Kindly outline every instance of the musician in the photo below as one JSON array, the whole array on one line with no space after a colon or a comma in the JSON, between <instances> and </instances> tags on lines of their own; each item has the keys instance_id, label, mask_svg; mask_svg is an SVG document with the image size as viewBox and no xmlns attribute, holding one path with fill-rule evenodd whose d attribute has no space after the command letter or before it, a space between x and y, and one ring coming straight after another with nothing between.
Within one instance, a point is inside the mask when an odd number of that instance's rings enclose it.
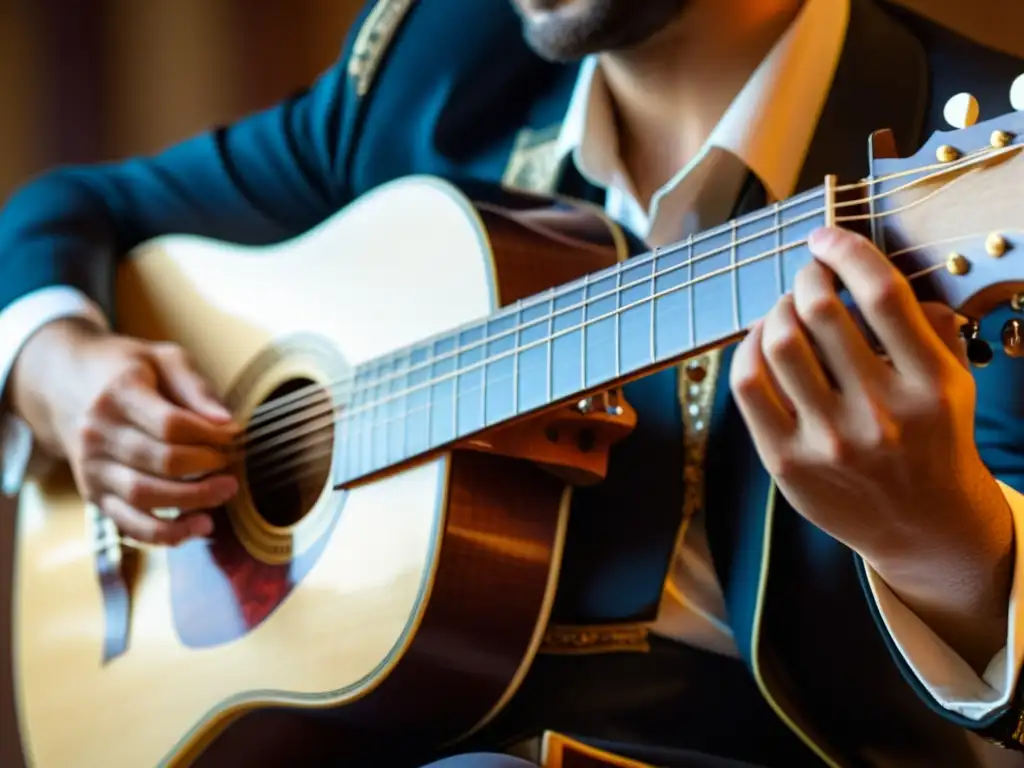
<instances>
[{"instance_id":1,"label":"musician","mask_svg":"<svg viewBox=\"0 0 1024 768\"><path fill-rule=\"evenodd\" d=\"M735 346L624 387L639 415L638 430L615 449L607 481L575 492L567 551L549 636L516 699L466 750L525 750L544 729L569 733L609 752L660 765L911 765L996 765L1006 755L981 736L1020 750L1021 536L1024 513L1024 365L997 350L991 366L971 369L951 311L914 301L908 285L867 239L825 229L811 237L816 259L763 322ZM890 127L904 156L935 130L949 128L947 104L956 93L972 93L985 119L1011 110L1011 88L1024 65L879 0L381 0L367 5L336 64L308 90L265 111L147 157L93 167L55 169L18 190L0 216L0 379L7 374L3 467L9 489L16 487L31 445L69 459L80 489L130 536L167 545L211 531L206 513L237 491L218 448L231 439L231 419L178 350L113 334L112 272L119 254L157 234L186 232L245 243L272 243L298 235L381 183L415 172L482 181L594 201L650 245L665 244L820 183L829 172L851 181L867 175L867 136ZM832 288L839 276L889 357L876 357ZM994 342L1013 309L1005 306L980 323L979 338ZM161 506L190 511L178 521L156 520L148 511ZM395 755L377 764L424 763L438 755ZM249 747L266 751L272 734L249 734ZM320 746L310 764L327 765L331 748ZM304 745L289 744L287 765Z\"/></svg>"}]
</instances>

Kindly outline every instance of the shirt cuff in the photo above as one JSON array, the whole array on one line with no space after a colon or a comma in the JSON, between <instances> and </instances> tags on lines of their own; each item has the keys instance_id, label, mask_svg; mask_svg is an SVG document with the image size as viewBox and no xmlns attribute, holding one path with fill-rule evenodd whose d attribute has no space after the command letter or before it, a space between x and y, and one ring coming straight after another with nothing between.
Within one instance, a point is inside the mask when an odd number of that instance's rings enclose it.
<instances>
[{"instance_id":1,"label":"shirt cuff","mask_svg":"<svg viewBox=\"0 0 1024 768\"><path fill-rule=\"evenodd\" d=\"M82 293L68 286L53 286L35 291L19 299L0 313L0 403L16 358L27 341L43 326L58 319L76 317L92 322L103 328L108 327L108 323L99 307ZM32 451L31 432L22 420L0 408L0 492L13 496L20 488Z\"/></svg>"},{"instance_id":2,"label":"shirt cuff","mask_svg":"<svg viewBox=\"0 0 1024 768\"><path fill-rule=\"evenodd\" d=\"M867 580L885 626L910 669L938 704L948 710L969 719L979 720L997 709L1006 706L1015 690L1024 652L1024 566L1024 496L1000 481L1000 486L1011 508L1015 535L1015 562L1009 603L1006 644L991 660L980 678L968 663L901 601L877 573L865 564Z\"/></svg>"}]
</instances>

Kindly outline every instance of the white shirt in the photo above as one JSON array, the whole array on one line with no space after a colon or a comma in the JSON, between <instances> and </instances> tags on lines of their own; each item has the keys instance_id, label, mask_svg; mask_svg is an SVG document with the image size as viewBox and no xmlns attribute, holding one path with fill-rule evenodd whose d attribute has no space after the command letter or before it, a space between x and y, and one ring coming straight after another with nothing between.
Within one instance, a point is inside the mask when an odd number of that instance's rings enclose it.
<instances>
[{"instance_id":1,"label":"white shirt","mask_svg":"<svg viewBox=\"0 0 1024 768\"><path fill-rule=\"evenodd\" d=\"M669 242L719 223L726 216L748 169L756 173L774 200L791 196L827 96L846 34L850 0L808 0L795 22L762 63L694 159L654 195L647 210L639 204L617 151L616 127L597 58L585 60L559 139L562 152L571 153L582 175L607 190L607 213L653 243ZM1017 552L1010 607L1007 643L981 677L915 615L900 602L878 576L868 571L872 591L888 630L920 681L944 707L971 718L980 718L1008 701L1024 656L1024 626L1019 608L1024 570L1024 496L1003 485L1014 515ZM659 616L651 630L669 638L730 655L737 655L725 618L724 600L711 563L701 517L697 516L682 539L667 582ZM80 316L105 325L101 311L81 293L66 287L51 287L23 297L0 314L0 393L16 356L29 337L45 323L61 317ZM19 487L33 444L26 426L14 416L0 414L0 469L3 489L10 493Z\"/></svg>"}]
</instances>

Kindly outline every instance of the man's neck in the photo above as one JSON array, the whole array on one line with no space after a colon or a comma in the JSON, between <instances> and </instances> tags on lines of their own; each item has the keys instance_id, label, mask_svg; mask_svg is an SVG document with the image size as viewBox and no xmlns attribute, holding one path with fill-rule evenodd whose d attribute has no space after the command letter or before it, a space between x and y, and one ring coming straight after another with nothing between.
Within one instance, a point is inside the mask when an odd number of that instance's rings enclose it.
<instances>
[{"instance_id":1,"label":"man's neck","mask_svg":"<svg viewBox=\"0 0 1024 768\"><path fill-rule=\"evenodd\" d=\"M741 89L800 10L803 0L694 0L674 23L636 49L606 53L601 56L602 70L615 107L620 143L619 152L642 204L647 205L654 192L696 155Z\"/></svg>"}]
</instances>

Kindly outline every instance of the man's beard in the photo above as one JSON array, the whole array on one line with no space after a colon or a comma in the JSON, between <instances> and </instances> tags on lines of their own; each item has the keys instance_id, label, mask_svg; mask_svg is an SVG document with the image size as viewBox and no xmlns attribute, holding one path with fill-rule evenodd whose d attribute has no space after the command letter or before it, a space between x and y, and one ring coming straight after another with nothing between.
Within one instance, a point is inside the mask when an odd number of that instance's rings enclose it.
<instances>
[{"instance_id":1,"label":"man's beard","mask_svg":"<svg viewBox=\"0 0 1024 768\"><path fill-rule=\"evenodd\" d=\"M563 2L552 0L515 0L513 4L523 19L524 36L531 48L545 59L561 62L574 61L588 54L600 52L627 49L643 43L678 16L689 0L570 0Z\"/></svg>"}]
</instances>

